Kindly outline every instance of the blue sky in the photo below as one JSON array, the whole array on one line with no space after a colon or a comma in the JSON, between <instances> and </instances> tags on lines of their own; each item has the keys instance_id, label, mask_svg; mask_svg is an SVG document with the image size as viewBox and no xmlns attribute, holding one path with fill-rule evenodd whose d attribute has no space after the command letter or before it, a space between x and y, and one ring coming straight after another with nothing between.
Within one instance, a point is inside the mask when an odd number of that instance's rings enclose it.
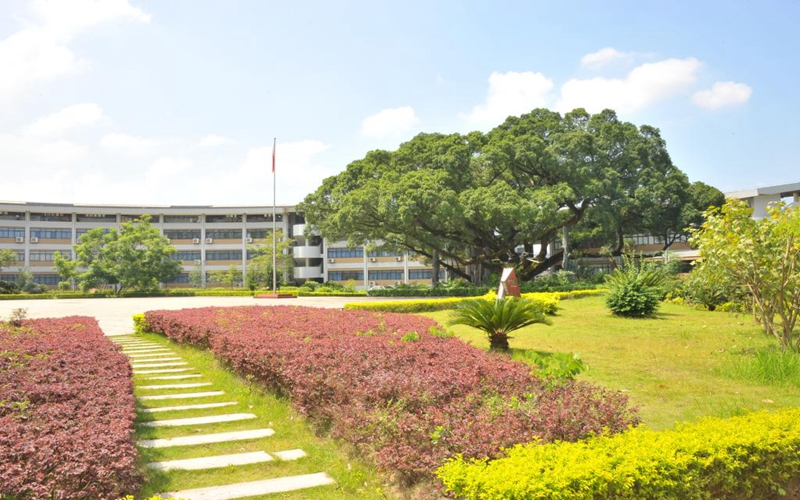
<instances>
[{"instance_id":1,"label":"blue sky","mask_svg":"<svg viewBox=\"0 0 800 500\"><path fill-rule=\"evenodd\" d=\"M462 132L492 129L507 116L545 107L561 111L583 106L593 113L610 106L623 120L660 127L674 162L691 177L728 190L800 181L796 139L798 135L798 38L792 30L800 15L798 2L551 2L383 1L301 2L164 0L0 0L0 169L4 200L128 204L272 204L272 182L269 170L272 138L277 136L278 204L293 204L371 149L392 149L419 132Z\"/></svg>"}]
</instances>

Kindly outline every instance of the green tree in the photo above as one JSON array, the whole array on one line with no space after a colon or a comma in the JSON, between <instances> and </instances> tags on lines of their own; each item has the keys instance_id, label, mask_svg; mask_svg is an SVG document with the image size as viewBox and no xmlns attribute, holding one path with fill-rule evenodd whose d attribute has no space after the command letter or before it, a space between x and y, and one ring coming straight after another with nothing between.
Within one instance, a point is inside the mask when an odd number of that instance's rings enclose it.
<instances>
[{"instance_id":1,"label":"green tree","mask_svg":"<svg viewBox=\"0 0 800 500\"><path fill-rule=\"evenodd\" d=\"M146 290L157 288L159 283L171 281L181 273L181 265L171 258L177 250L169 244L169 240L150 224L150 216L144 215L141 219L122 223L119 230L115 229L95 228L82 235L80 242L75 248L77 256L76 263L79 268L86 269L78 277L80 288L87 289L104 283L115 285L115 294L127 289Z\"/></svg>"},{"instance_id":2,"label":"green tree","mask_svg":"<svg viewBox=\"0 0 800 500\"><path fill-rule=\"evenodd\" d=\"M656 128L620 122L613 110L591 115L580 108L564 115L541 108L520 117L511 117L487 134L420 134L393 151L373 151L348 165L345 171L324 180L321 187L299 206L309 223L330 239L347 239L351 247L382 239L391 248L409 250L434 261L436 255L453 276L461 276L477 283L511 265L525 281L562 261L561 251L547 256L547 244L562 235L562 228L575 226L593 212L598 212L598 223L619 221L620 228L627 228L627 220L637 220L633 196L642 189L651 194L661 191L650 184L661 182L665 171L676 179L681 188L666 188L658 203L679 207L685 200L672 194L685 190L685 177L672 163ZM515 250L522 245L526 250L520 254Z\"/></svg>"},{"instance_id":3,"label":"green tree","mask_svg":"<svg viewBox=\"0 0 800 500\"><path fill-rule=\"evenodd\" d=\"M16 252L10 249L0 249L0 272L5 267L9 267L15 263L17 259L17 255Z\"/></svg>"},{"instance_id":4,"label":"green tree","mask_svg":"<svg viewBox=\"0 0 800 500\"><path fill-rule=\"evenodd\" d=\"M219 270L211 272L211 281L223 285L233 288L242 282L242 276L241 269L232 263L227 270Z\"/></svg>"},{"instance_id":5,"label":"green tree","mask_svg":"<svg viewBox=\"0 0 800 500\"><path fill-rule=\"evenodd\" d=\"M515 297L510 297L498 300L476 299L463 301L454 312L450 325L466 325L479 329L487 334L490 342L490 350L504 352L509 350L510 333L527 326L539 323L549 324L545 316L543 306L539 303L529 299L523 299Z\"/></svg>"},{"instance_id":6,"label":"green tree","mask_svg":"<svg viewBox=\"0 0 800 500\"><path fill-rule=\"evenodd\" d=\"M61 279L59 286L60 289L75 289L80 275L80 270L78 269L77 262L62 256L60 252L55 252L54 265Z\"/></svg>"},{"instance_id":7,"label":"green tree","mask_svg":"<svg viewBox=\"0 0 800 500\"><path fill-rule=\"evenodd\" d=\"M204 276L201 264L196 264L193 268L188 275L190 285L196 288L200 288L203 286Z\"/></svg>"},{"instance_id":8,"label":"green tree","mask_svg":"<svg viewBox=\"0 0 800 500\"><path fill-rule=\"evenodd\" d=\"M800 351L800 336L795 337L794 332L800 310L800 208L774 204L767 208L768 216L758 220L751 218L753 210L744 201L731 199L722 207L709 210L701 227L693 230L691 242L699 248L704 266L708 266L710 272L718 273L745 290L752 305L754 316L767 334L776 338L782 349Z\"/></svg>"},{"instance_id":9,"label":"green tree","mask_svg":"<svg viewBox=\"0 0 800 500\"><path fill-rule=\"evenodd\" d=\"M254 289L261 285L267 288L272 288L273 264L273 250L271 242L269 244L251 245L248 246L249 260L248 264L247 279L248 287ZM276 256L277 272L279 283L281 282L283 276L291 273L294 265L292 250L294 240L286 237L282 231L278 230L276 233ZM266 239L271 240L271 236Z\"/></svg>"}]
</instances>

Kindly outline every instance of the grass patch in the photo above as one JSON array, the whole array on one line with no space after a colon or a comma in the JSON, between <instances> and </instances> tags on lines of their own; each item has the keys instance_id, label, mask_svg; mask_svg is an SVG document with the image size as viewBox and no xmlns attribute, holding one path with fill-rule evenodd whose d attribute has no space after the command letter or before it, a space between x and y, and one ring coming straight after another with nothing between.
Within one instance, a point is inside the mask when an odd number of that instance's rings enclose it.
<instances>
[{"instance_id":1,"label":"grass patch","mask_svg":"<svg viewBox=\"0 0 800 500\"><path fill-rule=\"evenodd\" d=\"M603 297L591 297L578 300L562 301L557 315L552 318L552 326L534 325L515 331L510 342L511 349L536 351L540 353L564 353L579 352L582 360L591 368L576 377L608 388L621 390L628 394L632 405L638 406L643 421L653 429L666 429L681 421L694 420L703 416L731 416L753 410L796 407L800 406L800 387L792 384L778 385L732 375L731 357L750 352L760 352L774 346L774 340L765 336L749 315L700 311L687 306L663 304L654 318L628 319L613 316L605 306ZM455 326L450 329L461 339L479 348L489 349L485 333L466 326ZM450 318L449 310L423 314L445 324Z\"/></svg>"},{"instance_id":2,"label":"grass patch","mask_svg":"<svg viewBox=\"0 0 800 500\"><path fill-rule=\"evenodd\" d=\"M732 356L730 364L721 372L731 377L779 387L791 387L800 388L800 354L791 351L783 352L778 348L773 347L751 352L745 351Z\"/></svg>"},{"instance_id":3,"label":"grass patch","mask_svg":"<svg viewBox=\"0 0 800 500\"><path fill-rule=\"evenodd\" d=\"M350 456L345 445L333 440L318 436L304 419L293 411L287 401L265 392L225 369L209 352L189 346L174 344L160 335L147 334L136 336L168 347L192 367L191 373L201 373L202 378L168 381L147 379L161 374L134 375L136 386L175 383L212 382L212 386L188 389L135 390L136 395L154 395L187 392L225 391L225 395L203 398L171 400L139 400L137 422L233 413L254 413L258 418L244 421L195 426L151 428L136 426L137 439L151 439L234 431L269 427L275 430L275 435L263 439L205 445L153 449L139 448L142 463L257 451L273 452L301 448L309 455L296 461L280 461L199 471L174 471L164 472L148 469L145 485L142 494L143 498L162 492L221 485L293 475L326 472L337 481L335 485L284 493L278 497L284 499L360 499L393 498L390 490L374 467L358 457ZM142 413L140 409L235 401L237 405L208 409L165 412L156 414ZM278 498L271 495L257 498Z\"/></svg>"}]
</instances>

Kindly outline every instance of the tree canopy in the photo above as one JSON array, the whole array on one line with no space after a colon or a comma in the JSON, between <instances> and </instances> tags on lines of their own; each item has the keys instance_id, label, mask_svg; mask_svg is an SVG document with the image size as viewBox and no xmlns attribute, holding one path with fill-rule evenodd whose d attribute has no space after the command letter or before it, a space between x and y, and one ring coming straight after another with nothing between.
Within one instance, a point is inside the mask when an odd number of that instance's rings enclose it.
<instances>
[{"instance_id":1,"label":"tree canopy","mask_svg":"<svg viewBox=\"0 0 800 500\"><path fill-rule=\"evenodd\" d=\"M563 227L580 227L583 235L620 234L643 229L662 232L683 230L683 210L689 200L689 183L684 173L673 165L657 128L621 122L611 109L592 115L580 108L564 115L541 108L519 117L511 117L488 133L451 134L421 133L392 152L376 150L349 164L345 171L324 180L322 186L299 205L310 225L316 226L326 238L347 240L351 246L382 239L390 247L406 250L431 258L442 257L441 263L453 273L477 282L506 266L515 266L522 279L529 279L560 261L560 252L547 256L547 245L561 234ZM521 245L527 250L521 253L516 251Z\"/></svg>"},{"instance_id":2,"label":"tree canopy","mask_svg":"<svg viewBox=\"0 0 800 500\"><path fill-rule=\"evenodd\" d=\"M75 246L77 267L82 270L77 276L78 283L83 290L103 284L114 284L117 294L125 289L147 290L157 288L159 282L169 282L181 273L181 265L171 257L177 251L158 230L150 224L150 217L146 215L139 220L122 223L120 229L95 228L82 235L79 243Z\"/></svg>"}]
</instances>

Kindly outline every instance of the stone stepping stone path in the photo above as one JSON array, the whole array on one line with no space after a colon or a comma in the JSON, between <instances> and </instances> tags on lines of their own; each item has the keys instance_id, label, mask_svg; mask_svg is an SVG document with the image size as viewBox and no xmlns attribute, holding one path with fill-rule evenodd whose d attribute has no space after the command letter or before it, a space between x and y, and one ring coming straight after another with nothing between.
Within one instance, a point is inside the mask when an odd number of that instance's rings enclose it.
<instances>
[{"instance_id":1,"label":"stone stepping stone path","mask_svg":"<svg viewBox=\"0 0 800 500\"><path fill-rule=\"evenodd\" d=\"M163 498L181 498L185 500L224 500L273 494L335 484L335 480L324 472L276 477L268 472L272 463L296 461L307 456L303 449L290 449L281 451L250 451L197 457L194 451L187 457L148 463L146 467L165 473L172 471L201 471L242 466L263 467L265 479L161 493ZM136 426L153 439L138 439L137 446L146 449L185 449L190 451L195 446L253 441L271 437L276 431L269 427L214 433L214 426L255 420L259 417L252 413L219 413L220 408L241 406L237 400L205 403L137 408L140 414L151 416L152 420L137 423ZM213 383L202 381L203 374L199 373L173 351L158 343L130 337L115 337L114 341L119 344L130 359L134 374L140 382L134 386L137 391L166 391L161 394L137 394L137 401L147 404L153 401L210 398L225 396L225 390L210 390L199 392L171 392L175 390L202 388L213 389ZM178 432L184 427L194 434L175 436L174 432L165 436L159 429L174 429ZM187 418L159 418L161 413L190 412ZM170 382L189 379L201 379L196 382ZM206 425L211 432L201 432ZM202 415L207 410L215 412ZM166 456L174 457L174 453Z\"/></svg>"}]
</instances>

